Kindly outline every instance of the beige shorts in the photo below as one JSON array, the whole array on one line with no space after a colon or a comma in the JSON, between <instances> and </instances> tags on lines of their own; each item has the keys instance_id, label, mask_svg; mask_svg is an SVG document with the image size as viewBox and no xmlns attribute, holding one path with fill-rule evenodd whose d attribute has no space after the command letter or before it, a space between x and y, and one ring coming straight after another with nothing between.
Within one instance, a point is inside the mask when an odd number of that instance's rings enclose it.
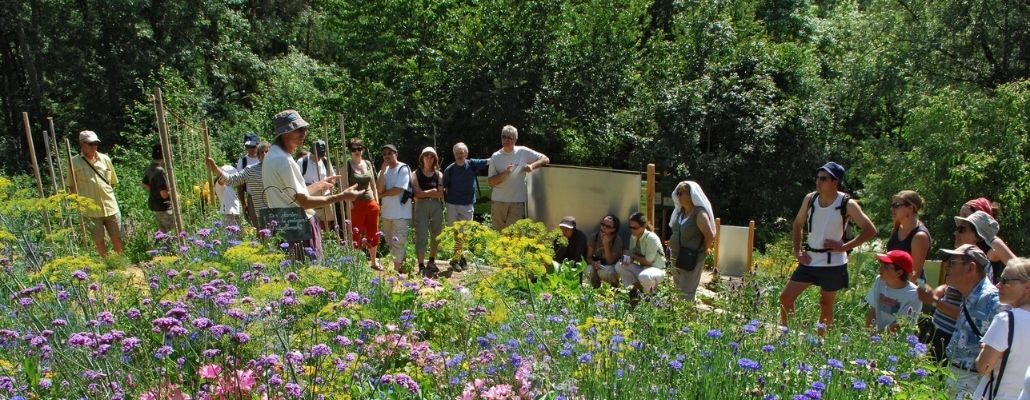
<instances>
[{"instance_id":1,"label":"beige shorts","mask_svg":"<svg viewBox=\"0 0 1030 400\"><path fill-rule=\"evenodd\" d=\"M90 225L90 231L94 242L103 241L105 240L105 233L112 238L121 238L120 228L121 224L120 212L112 215L104 217L88 218Z\"/></svg>"}]
</instances>

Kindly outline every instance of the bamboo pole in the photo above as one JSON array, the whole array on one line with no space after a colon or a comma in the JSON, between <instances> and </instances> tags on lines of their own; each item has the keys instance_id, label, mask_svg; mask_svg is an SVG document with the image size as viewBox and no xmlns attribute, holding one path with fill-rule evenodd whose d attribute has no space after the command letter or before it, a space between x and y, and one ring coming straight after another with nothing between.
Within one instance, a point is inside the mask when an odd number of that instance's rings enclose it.
<instances>
[{"instance_id":1,"label":"bamboo pole","mask_svg":"<svg viewBox=\"0 0 1030 400\"><path fill-rule=\"evenodd\" d=\"M61 159L59 152L59 145L57 140L52 117L48 117L48 126L52 144L53 143L55 158L57 162L59 178L61 183L61 188L67 189L67 184L65 181L65 175L62 164Z\"/></svg>"},{"instance_id":2,"label":"bamboo pole","mask_svg":"<svg viewBox=\"0 0 1030 400\"><path fill-rule=\"evenodd\" d=\"M753 264L753 252L755 231L756 225L754 220L750 220L749 223L747 249L748 247L747 270L752 273L755 271L755 267Z\"/></svg>"},{"instance_id":3,"label":"bamboo pole","mask_svg":"<svg viewBox=\"0 0 1030 400\"><path fill-rule=\"evenodd\" d=\"M205 119L202 123L203 142L205 157L204 165L206 165L206 160L211 158L211 153L209 141L209 133L207 123ZM206 174L207 179L208 193L213 196L214 185L213 178L211 171L207 168L205 168ZM241 203L245 204L242 198ZM246 217L244 214L244 219Z\"/></svg>"},{"instance_id":4,"label":"bamboo pole","mask_svg":"<svg viewBox=\"0 0 1030 400\"><path fill-rule=\"evenodd\" d=\"M77 179L74 167L69 139L64 138L68 160L69 178L69 188L72 193L78 194L77 185ZM79 218L79 222L82 238L87 238L84 219L81 208L78 210Z\"/></svg>"},{"instance_id":5,"label":"bamboo pole","mask_svg":"<svg viewBox=\"0 0 1030 400\"><path fill-rule=\"evenodd\" d=\"M324 161L327 172L331 177L332 172L336 172L332 165L332 158L329 157L330 152L330 148L328 130L328 124L323 120L323 139L326 144L326 153L321 157ZM332 215L335 219L337 203L332 203L323 207L323 214L326 218L326 227L329 228L330 222L329 216ZM337 232L337 236L339 239L340 222L342 221L336 220L336 227L333 229Z\"/></svg>"},{"instance_id":6,"label":"bamboo pole","mask_svg":"<svg viewBox=\"0 0 1030 400\"><path fill-rule=\"evenodd\" d=\"M157 117L158 128L163 154L163 160L165 164L171 201L177 232L184 232L179 201L172 150L168 135L168 127L166 119L161 90L159 87L154 87L154 100Z\"/></svg>"},{"instance_id":7,"label":"bamboo pole","mask_svg":"<svg viewBox=\"0 0 1030 400\"><path fill-rule=\"evenodd\" d=\"M32 164L34 175L39 193L42 199L46 199L46 195L43 187L37 158L34 147L34 142L32 137L30 124L28 114L27 112L22 112L23 125L28 145L30 155L30 159ZM43 215L48 235L53 234L48 211L44 205L43 211Z\"/></svg>"},{"instance_id":8,"label":"bamboo pole","mask_svg":"<svg viewBox=\"0 0 1030 400\"><path fill-rule=\"evenodd\" d=\"M722 227L721 226L721 218L715 218L715 226L714 249L714 258L713 265L717 270L720 265L719 262L719 252L721 236Z\"/></svg>"},{"instance_id":9,"label":"bamboo pole","mask_svg":"<svg viewBox=\"0 0 1030 400\"><path fill-rule=\"evenodd\" d=\"M58 190L58 183L54 167L53 159L53 155L57 151L51 151L51 147L50 143L49 135L46 130L43 130L43 137L45 150L46 160L51 179L52 193L56 194ZM56 150L56 142L54 147Z\"/></svg>"},{"instance_id":10,"label":"bamboo pole","mask_svg":"<svg viewBox=\"0 0 1030 400\"><path fill-rule=\"evenodd\" d=\"M354 242L353 229L353 221L351 215L353 207L352 202L348 200L349 201L344 201L344 214L343 212L344 221L350 221L343 226L344 233L343 238L345 239L348 246L353 246ZM345 121L344 117L341 113L339 116L339 127L342 145L340 146L342 147L347 145L347 141L345 129ZM342 188L350 187L348 174L346 173L347 169L345 170L340 179ZM345 168L349 167L350 159L346 160ZM371 188L375 192L375 185L373 180ZM375 234L374 232L370 234Z\"/></svg>"},{"instance_id":11,"label":"bamboo pole","mask_svg":"<svg viewBox=\"0 0 1030 400\"><path fill-rule=\"evenodd\" d=\"M649 163L647 166L647 186L646 209L646 215L651 224L658 225L654 220L655 187L655 164Z\"/></svg>"}]
</instances>

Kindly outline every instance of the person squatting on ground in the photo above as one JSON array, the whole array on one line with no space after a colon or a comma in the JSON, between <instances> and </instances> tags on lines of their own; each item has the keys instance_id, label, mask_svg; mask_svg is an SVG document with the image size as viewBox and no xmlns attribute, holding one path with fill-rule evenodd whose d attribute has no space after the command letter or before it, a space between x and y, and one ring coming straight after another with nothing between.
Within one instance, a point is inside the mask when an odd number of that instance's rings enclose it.
<instances>
[{"instance_id":1,"label":"person squatting on ground","mask_svg":"<svg viewBox=\"0 0 1030 400\"><path fill-rule=\"evenodd\" d=\"M353 203L351 210L351 217L354 235L354 247L367 250L370 267L376 270L383 270L377 258L377 250L380 243L379 230L380 204L378 200L377 192L372 183L374 172L371 162L363 159L364 143L362 139L354 137L348 140L347 146L350 156L347 165L347 175L349 183L356 186L361 193Z\"/></svg>"},{"instance_id":2,"label":"person squatting on ground","mask_svg":"<svg viewBox=\"0 0 1030 400\"><path fill-rule=\"evenodd\" d=\"M502 149L497 151L491 156L489 164L488 181L493 188L491 196L491 221L493 229L499 231L525 217L526 205L528 197L528 190L526 182L527 175L537 168L547 165L549 161L548 157L532 149L522 146L516 146L518 135L517 129L510 125L502 127L501 136Z\"/></svg>"},{"instance_id":3,"label":"person squatting on ground","mask_svg":"<svg viewBox=\"0 0 1030 400\"><path fill-rule=\"evenodd\" d=\"M159 143L152 146L152 161L143 174L142 185L148 192L148 209L152 211L158 226L158 231L162 232L175 234L175 224L174 215L171 204L166 172L164 168L163 153Z\"/></svg>"},{"instance_id":4,"label":"person squatting on ground","mask_svg":"<svg viewBox=\"0 0 1030 400\"><path fill-rule=\"evenodd\" d=\"M694 300L700 281L706 257L715 242L715 223L711 203L697 182L691 181L683 181L678 184L672 193L675 207L670 219L669 226L672 231L669 243L675 268L670 269L676 289L688 300Z\"/></svg>"},{"instance_id":5,"label":"person squatting on ground","mask_svg":"<svg viewBox=\"0 0 1030 400\"><path fill-rule=\"evenodd\" d=\"M226 174L211 157L206 160L207 168L218 177L218 183L232 187L238 188L246 186L250 207L258 216L251 222L254 227L261 229L265 226L260 219L260 211L268 208L262 181L262 163L271 145L269 142L260 142L255 149L255 154L258 159L258 162L249 166L242 170L238 170L231 174Z\"/></svg>"},{"instance_id":6,"label":"person squatting on ground","mask_svg":"<svg viewBox=\"0 0 1030 400\"><path fill-rule=\"evenodd\" d=\"M602 282L606 282L614 286L618 286L620 278L615 268L624 251L624 244L619 234L620 222L617 216L608 213L600 222L598 230L588 241L587 249L589 267L586 268L585 275L593 288L599 288Z\"/></svg>"},{"instance_id":7,"label":"person squatting on ground","mask_svg":"<svg viewBox=\"0 0 1030 400\"><path fill-rule=\"evenodd\" d=\"M587 239L585 233L578 229L577 230L575 217L567 216L561 219L558 226L562 235L566 240L566 244L562 245L558 239L553 243L554 255L550 272L556 271L558 266L567 261L573 263L585 262L588 256L587 249Z\"/></svg>"},{"instance_id":8,"label":"person squatting on ground","mask_svg":"<svg viewBox=\"0 0 1030 400\"><path fill-rule=\"evenodd\" d=\"M644 214L637 212L629 217L628 224L631 232L630 247L626 252L622 260L616 267L616 271L619 275L623 286L631 287L635 290L631 294L631 298L636 296L636 293L652 293L656 287L665 277L666 260L661 240L657 234L653 232L653 228Z\"/></svg>"},{"instance_id":9,"label":"person squatting on ground","mask_svg":"<svg viewBox=\"0 0 1030 400\"><path fill-rule=\"evenodd\" d=\"M341 193L325 196L316 196L309 193L320 193L332 188L338 176L330 176L309 186L305 184L299 165L290 155L302 146L307 133L308 124L295 110L285 110L275 115L273 121L276 128L274 143L262 163L262 180L263 188L269 208L282 208L299 207L303 208L309 222L312 239L297 244L311 248L315 258L322 258L322 246L320 230L313 208L321 207L334 202L354 200L359 193L354 186L344 189Z\"/></svg>"},{"instance_id":10,"label":"person squatting on ground","mask_svg":"<svg viewBox=\"0 0 1030 400\"><path fill-rule=\"evenodd\" d=\"M419 155L419 167L413 173L411 179L413 189L414 205L415 239L416 256L420 272L428 276L435 276L439 271L435 260L438 248L438 237L442 229L443 221L443 177L439 167L439 158L435 150L431 147L425 147ZM429 251L428 266L424 261L428 242Z\"/></svg>"},{"instance_id":11,"label":"person squatting on ground","mask_svg":"<svg viewBox=\"0 0 1030 400\"><path fill-rule=\"evenodd\" d=\"M831 160L817 170L815 180L816 190L805 197L793 223L792 237L794 253L799 263L780 295L780 323L786 327L794 310L797 297L810 286L815 285L821 288L819 303L820 309L820 335L831 326L834 318L834 304L837 291L848 287L848 251L876 236L876 228L857 203L839 189L845 174L845 168ZM849 220L857 222L862 232L858 237L848 240L846 233ZM807 223L807 238L802 248L802 238Z\"/></svg>"},{"instance_id":12,"label":"person squatting on ground","mask_svg":"<svg viewBox=\"0 0 1030 400\"><path fill-rule=\"evenodd\" d=\"M1001 274L997 285L1000 303L1010 306L1010 311L997 313L981 340L983 345L976 360L976 369L981 377L973 399L1014 399L1020 396L1025 378L1022 372L1030 369L1030 259L1022 258L1014 258L1009 261Z\"/></svg>"},{"instance_id":13,"label":"person squatting on ground","mask_svg":"<svg viewBox=\"0 0 1030 400\"><path fill-rule=\"evenodd\" d=\"M390 247L390 251L393 256L395 269L400 273L407 273L403 265L406 253L406 243L412 215L412 201L405 192L409 191L412 172L408 166L397 159L398 153L396 146L389 144L382 147L384 161L379 172L376 182L379 196L381 200L381 213L382 229Z\"/></svg>"},{"instance_id":14,"label":"person squatting on ground","mask_svg":"<svg viewBox=\"0 0 1030 400\"><path fill-rule=\"evenodd\" d=\"M866 317L866 326L874 328L876 332L896 332L900 326L898 322L903 319L914 324L921 310L921 305L918 298L916 285L908 280L913 273L913 260L910 254L903 250L891 250L884 254L878 254L879 268L879 274L875 279L866 295L865 300L869 307Z\"/></svg>"},{"instance_id":15,"label":"person squatting on ground","mask_svg":"<svg viewBox=\"0 0 1030 400\"><path fill-rule=\"evenodd\" d=\"M478 186L478 171L488 168L489 159L468 159L468 148L464 143L460 142L453 146L452 150L455 161L444 169L443 176L444 201L446 205L446 215L447 225L451 226L457 221L473 221L476 196L476 190ZM463 244L462 235L455 235L455 243L450 264L451 270L461 271L467 267L467 262L463 254Z\"/></svg>"},{"instance_id":16,"label":"person squatting on ground","mask_svg":"<svg viewBox=\"0 0 1030 400\"><path fill-rule=\"evenodd\" d=\"M100 256L105 258L107 254L105 234L110 237L114 251L119 254L123 252L121 236L121 216L119 206L113 190L118 181L113 164L108 156L98 151L100 141L95 132L86 130L79 133L80 154L72 158L68 181L75 176L75 184L71 191L92 200L96 203L97 208L83 211L83 216L88 219L92 239Z\"/></svg>"}]
</instances>

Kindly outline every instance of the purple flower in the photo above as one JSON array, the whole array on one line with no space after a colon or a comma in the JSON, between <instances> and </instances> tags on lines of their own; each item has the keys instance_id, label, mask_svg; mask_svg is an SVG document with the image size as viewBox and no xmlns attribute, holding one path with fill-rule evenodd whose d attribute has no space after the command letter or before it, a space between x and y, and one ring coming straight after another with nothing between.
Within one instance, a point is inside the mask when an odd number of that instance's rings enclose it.
<instances>
[{"instance_id":1,"label":"purple flower","mask_svg":"<svg viewBox=\"0 0 1030 400\"><path fill-rule=\"evenodd\" d=\"M174 327L181 327L181 323L178 319L166 317L160 317L162 318L157 318L151 321L154 331L167 331Z\"/></svg>"},{"instance_id":2,"label":"purple flower","mask_svg":"<svg viewBox=\"0 0 1030 400\"><path fill-rule=\"evenodd\" d=\"M768 345L765 345L761 347L762 351L767 353L772 352L775 350L775 346L766 344Z\"/></svg>"},{"instance_id":3,"label":"purple flower","mask_svg":"<svg viewBox=\"0 0 1030 400\"><path fill-rule=\"evenodd\" d=\"M311 348L310 352L313 357L317 357L329 355L332 353L331 349L328 345L324 344L317 344Z\"/></svg>"},{"instance_id":4,"label":"purple flower","mask_svg":"<svg viewBox=\"0 0 1030 400\"><path fill-rule=\"evenodd\" d=\"M233 340L237 342L238 343L245 343L249 341L250 337L246 333L241 331L242 332L236 332L233 336Z\"/></svg>"},{"instance_id":5,"label":"purple flower","mask_svg":"<svg viewBox=\"0 0 1030 400\"><path fill-rule=\"evenodd\" d=\"M813 400L818 400L822 398L822 394L820 391L809 389L804 392L805 397L806 397Z\"/></svg>"},{"instance_id":6,"label":"purple flower","mask_svg":"<svg viewBox=\"0 0 1030 400\"><path fill-rule=\"evenodd\" d=\"M285 275L285 279L288 281L295 281L299 279L298 275L294 272L289 272Z\"/></svg>"},{"instance_id":7,"label":"purple flower","mask_svg":"<svg viewBox=\"0 0 1030 400\"><path fill-rule=\"evenodd\" d=\"M173 352L173 348L169 346L161 346L156 350L155 355L156 358L161 359L165 358Z\"/></svg>"},{"instance_id":8,"label":"purple flower","mask_svg":"<svg viewBox=\"0 0 1030 400\"><path fill-rule=\"evenodd\" d=\"M919 377L924 377L928 375L928 371L926 369L922 368L919 368L914 371L914 374Z\"/></svg>"},{"instance_id":9,"label":"purple flower","mask_svg":"<svg viewBox=\"0 0 1030 400\"><path fill-rule=\"evenodd\" d=\"M757 370L761 368L760 362L747 358L742 358L738 360L738 366L745 369L753 370Z\"/></svg>"},{"instance_id":10,"label":"purple flower","mask_svg":"<svg viewBox=\"0 0 1030 400\"><path fill-rule=\"evenodd\" d=\"M832 359L828 359L827 364L828 365L833 368L838 369L843 369L844 367L843 363L839 360L830 358Z\"/></svg>"},{"instance_id":11,"label":"purple flower","mask_svg":"<svg viewBox=\"0 0 1030 400\"><path fill-rule=\"evenodd\" d=\"M682 362L679 360L674 360L670 362L669 361L669 366L675 370L680 370L683 366Z\"/></svg>"},{"instance_id":12,"label":"purple flower","mask_svg":"<svg viewBox=\"0 0 1030 400\"><path fill-rule=\"evenodd\" d=\"M877 382L883 385L888 386L892 386L894 383L894 379L890 376L886 375L882 375L877 378Z\"/></svg>"},{"instance_id":13,"label":"purple flower","mask_svg":"<svg viewBox=\"0 0 1030 400\"><path fill-rule=\"evenodd\" d=\"M217 355L221 353L221 350L217 349L207 349L202 352L202 355L205 357L212 358L217 356Z\"/></svg>"},{"instance_id":14,"label":"purple flower","mask_svg":"<svg viewBox=\"0 0 1030 400\"><path fill-rule=\"evenodd\" d=\"M722 337L723 333L720 329L711 329L707 332L707 336L713 338L718 338Z\"/></svg>"},{"instance_id":15,"label":"purple flower","mask_svg":"<svg viewBox=\"0 0 1030 400\"><path fill-rule=\"evenodd\" d=\"M141 314L140 310L139 310L135 308L128 308L130 309L126 310L126 315L129 319L134 320L140 318Z\"/></svg>"},{"instance_id":16,"label":"purple flower","mask_svg":"<svg viewBox=\"0 0 1030 400\"><path fill-rule=\"evenodd\" d=\"M265 228L258 231L258 236L261 237L270 237L271 235L271 230L266 228Z\"/></svg>"},{"instance_id":17,"label":"purple flower","mask_svg":"<svg viewBox=\"0 0 1030 400\"><path fill-rule=\"evenodd\" d=\"M298 398L302 397L303 393L302 388L298 384L294 383L288 383L285 385L285 389L288 394L293 397Z\"/></svg>"},{"instance_id":18,"label":"purple flower","mask_svg":"<svg viewBox=\"0 0 1030 400\"><path fill-rule=\"evenodd\" d=\"M318 296L326 293L327 290L319 286L311 286L302 290L302 294L309 296Z\"/></svg>"},{"instance_id":19,"label":"purple flower","mask_svg":"<svg viewBox=\"0 0 1030 400\"><path fill-rule=\"evenodd\" d=\"M867 385L863 380L859 379L854 379L852 384L852 388L855 390L862 391L867 389Z\"/></svg>"},{"instance_id":20,"label":"purple flower","mask_svg":"<svg viewBox=\"0 0 1030 400\"><path fill-rule=\"evenodd\" d=\"M579 363L584 364L590 363L592 360L592 355L590 352L586 352L582 354L581 354L578 360Z\"/></svg>"},{"instance_id":21,"label":"purple flower","mask_svg":"<svg viewBox=\"0 0 1030 400\"><path fill-rule=\"evenodd\" d=\"M76 270L72 272L72 276L76 279L80 281L85 281L88 277L88 276L84 271L80 270Z\"/></svg>"},{"instance_id":22,"label":"purple flower","mask_svg":"<svg viewBox=\"0 0 1030 400\"><path fill-rule=\"evenodd\" d=\"M403 388L412 393L420 393L420 388L416 381L408 375L404 373L398 373L394 378L397 385Z\"/></svg>"}]
</instances>

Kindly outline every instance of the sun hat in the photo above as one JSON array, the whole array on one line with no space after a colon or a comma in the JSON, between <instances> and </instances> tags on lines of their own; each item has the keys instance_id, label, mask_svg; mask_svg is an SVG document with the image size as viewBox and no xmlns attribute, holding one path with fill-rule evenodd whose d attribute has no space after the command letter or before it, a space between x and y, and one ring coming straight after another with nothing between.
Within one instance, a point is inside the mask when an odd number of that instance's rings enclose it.
<instances>
[{"instance_id":1,"label":"sun hat","mask_svg":"<svg viewBox=\"0 0 1030 400\"><path fill-rule=\"evenodd\" d=\"M300 115L296 110L284 110L274 116L273 120L275 127L275 137L277 138L283 134L287 133L309 126L309 125Z\"/></svg>"}]
</instances>

